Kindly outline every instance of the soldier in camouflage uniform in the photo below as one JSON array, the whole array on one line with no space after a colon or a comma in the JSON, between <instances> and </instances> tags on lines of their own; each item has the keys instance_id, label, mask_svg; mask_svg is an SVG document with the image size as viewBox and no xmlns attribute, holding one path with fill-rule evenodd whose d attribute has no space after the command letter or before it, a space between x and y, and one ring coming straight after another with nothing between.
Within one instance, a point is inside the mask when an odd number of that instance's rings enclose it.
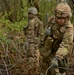
<instances>
[{"instance_id":1,"label":"soldier in camouflage uniform","mask_svg":"<svg viewBox=\"0 0 74 75\"><path fill-rule=\"evenodd\" d=\"M28 70L27 75L36 75L38 71L39 63L39 59L40 55L38 47L42 34L43 30L43 25L42 21L40 21L37 17L38 12L36 8L34 7L30 7L28 10L28 24L24 29L26 37L25 46L26 53L28 66Z\"/></svg>"},{"instance_id":2,"label":"soldier in camouflage uniform","mask_svg":"<svg viewBox=\"0 0 74 75\"><path fill-rule=\"evenodd\" d=\"M41 48L42 48L40 52L41 52L42 58L42 67L41 72L42 70L42 75L44 75L47 68L51 65L54 65L47 71L49 72L45 75L66 75L66 69L68 65L68 62L67 57L69 54L71 50L73 39L73 26L70 21L70 17L72 16L71 11L71 10L68 4L66 3L60 2L62 3L59 3L56 7L55 11L55 15L49 18L49 20L47 28L45 31L44 37L43 38ZM58 68L59 67L61 68Z\"/></svg>"}]
</instances>

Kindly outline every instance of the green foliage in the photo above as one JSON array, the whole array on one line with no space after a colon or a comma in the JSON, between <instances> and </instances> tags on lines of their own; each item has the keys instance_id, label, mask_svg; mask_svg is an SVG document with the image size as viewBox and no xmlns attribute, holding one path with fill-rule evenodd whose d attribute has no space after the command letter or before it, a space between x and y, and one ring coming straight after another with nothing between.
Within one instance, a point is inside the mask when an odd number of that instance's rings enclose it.
<instances>
[{"instance_id":1,"label":"green foliage","mask_svg":"<svg viewBox=\"0 0 74 75\"><path fill-rule=\"evenodd\" d=\"M11 21L7 19L7 21L3 16L0 20L0 39L4 41L7 37L7 36L13 32L14 32L14 33L23 31L23 27L27 24L27 19L22 19L22 20L18 22L19 21L15 22L11 22Z\"/></svg>"},{"instance_id":2,"label":"green foliage","mask_svg":"<svg viewBox=\"0 0 74 75\"><path fill-rule=\"evenodd\" d=\"M6 36L12 33L12 32L16 33L14 32L20 32L24 29L23 28L27 23L28 22L27 19L28 16L27 15L28 6L29 4L27 0L22 0L22 6L21 10L22 13L20 15L23 13L23 18L19 21L20 20L13 22L12 22L9 20L7 12L0 20L0 38L2 41L2 39L4 40L8 37ZM41 0L39 5L39 9L40 9L39 13L41 16L44 23L45 25L46 21L46 13L49 13L49 17L50 16L54 14L55 7L57 3L58 0ZM21 12L19 11L17 11L17 15L18 14ZM17 16L18 19L19 17L21 16ZM12 6L12 8L13 8L13 7ZM19 8L18 7L18 9L19 9ZM12 9L12 11L13 11L13 10Z\"/></svg>"},{"instance_id":3,"label":"green foliage","mask_svg":"<svg viewBox=\"0 0 74 75\"><path fill-rule=\"evenodd\" d=\"M48 12L49 16L54 15L54 11L56 4L57 0L41 0L40 3L40 7L39 5L40 9L39 15L40 14L42 19L44 23L44 28L46 24L46 15Z\"/></svg>"},{"instance_id":4,"label":"green foliage","mask_svg":"<svg viewBox=\"0 0 74 75\"><path fill-rule=\"evenodd\" d=\"M49 15L53 15L55 6L56 6L56 0L41 0L40 5L40 13L41 11L43 15L44 14L49 13Z\"/></svg>"},{"instance_id":5,"label":"green foliage","mask_svg":"<svg viewBox=\"0 0 74 75\"><path fill-rule=\"evenodd\" d=\"M2 18L0 19L0 40L4 42L9 39L7 37L12 34L11 33L22 33L23 30L23 28L27 24L28 21L27 21L27 10L28 10L28 3L27 3L27 0L21 0L22 4L16 1L19 4L15 5L16 7L21 4L21 7L17 9L14 9L14 6L13 6L14 4L13 3L15 1L11 2L9 1L11 5L9 9L10 9L10 11L8 11L8 14L6 10L4 16L2 16ZM10 21L9 17L11 14L13 14L13 11L14 13L18 13L16 15L15 14L14 15L12 15L11 19L12 18L13 22ZM20 18L23 15L23 17L21 18L21 20L19 20ZM15 20L15 16L18 16L16 17L17 20ZM19 14L21 14L19 15ZM11 9L10 8L11 8ZM20 9L21 8L21 9Z\"/></svg>"}]
</instances>

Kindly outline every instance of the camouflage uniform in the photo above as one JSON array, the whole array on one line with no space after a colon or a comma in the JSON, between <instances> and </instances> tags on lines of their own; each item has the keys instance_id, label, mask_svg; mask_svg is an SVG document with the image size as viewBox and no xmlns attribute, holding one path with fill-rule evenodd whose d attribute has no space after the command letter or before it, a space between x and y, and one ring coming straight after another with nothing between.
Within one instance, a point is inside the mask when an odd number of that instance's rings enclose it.
<instances>
[{"instance_id":1,"label":"camouflage uniform","mask_svg":"<svg viewBox=\"0 0 74 75\"><path fill-rule=\"evenodd\" d=\"M52 17L48 20L50 20L46 30L49 28L50 28L50 30L45 32L50 35L46 36L44 34L45 38L43 40L44 43L41 51L42 57L43 57L42 62L43 66L42 64L42 74L44 71L44 74L46 70L49 66L52 59L56 56L62 56L63 57L61 61L59 59L58 64L60 67L67 67L67 63L69 63L67 61L67 56L70 52L72 46L73 38L73 26L70 21L69 19L68 21L63 24L65 25L60 26L56 21L56 17L60 18L61 17L68 17L68 19L72 16L70 7L69 6L67 3L63 4L65 3L61 3L57 5L56 8L55 12L55 16ZM47 75L66 75L66 70L55 68L57 69L51 68L48 73ZM67 62L65 63L62 64L63 60L65 62ZM54 63L55 65L55 62Z\"/></svg>"},{"instance_id":2,"label":"camouflage uniform","mask_svg":"<svg viewBox=\"0 0 74 75\"><path fill-rule=\"evenodd\" d=\"M68 68L67 75L74 75L74 44L73 42L73 47L72 52L70 56L70 58Z\"/></svg>"},{"instance_id":3,"label":"camouflage uniform","mask_svg":"<svg viewBox=\"0 0 74 75\"><path fill-rule=\"evenodd\" d=\"M73 44L72 51L70 53L69 59L70 57L69 62L67 73L67 75L74 75L74 34L73 35ZM73 33L74 33L74 29L73 28Z\"/></svg>"},{"instance_id":4,"label":"camouflage uniform","mask_svg":"<svg viewBox=\"0 0 74 75\"><path fill-rule=\"evenodd\" d=\"M38 47L42 34L43 30L43 24L35 15L33 18L29 20L27 27L25 29L26 31L25 32L26 36L25 47L27 59L28 67L28 74L26 75L36 75L38 71L39 63L39 59L40 55ZM33 14L33 15L37 14L37 12L36 10L35 12L36 8L32 7L30 8L29 8L28 12Z\"/></svg>"}]
</instances>

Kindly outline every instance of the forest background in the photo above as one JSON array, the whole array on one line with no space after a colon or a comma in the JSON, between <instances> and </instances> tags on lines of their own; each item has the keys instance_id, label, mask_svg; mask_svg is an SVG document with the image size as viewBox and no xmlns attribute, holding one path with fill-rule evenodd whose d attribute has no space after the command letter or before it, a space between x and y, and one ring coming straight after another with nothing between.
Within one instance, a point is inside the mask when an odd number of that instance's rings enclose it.
<instances>
[{"instance_id":1,"label":"forest background","mask_svg":"<svg viewBox=\"0 0 74 75\"><path fill-rule=\"evenodd\" d=\"M23 75L27 72L25 70L27 67L25 60L25 55L24 46L25 38L23 30L24 26L26 26L28 22L28 16L27 12L29 7L34 6L36 6L38 9L40 17L44 24L44 28L47 24L47 13L49 17L50 16L54 14L54 12L55 6L62 0L0 0L0 75ZM74 25L74 5L73 0L67 0L68 4L71 6L73 15L71 19L71 20Z\"/></svg>"}]
</instances>

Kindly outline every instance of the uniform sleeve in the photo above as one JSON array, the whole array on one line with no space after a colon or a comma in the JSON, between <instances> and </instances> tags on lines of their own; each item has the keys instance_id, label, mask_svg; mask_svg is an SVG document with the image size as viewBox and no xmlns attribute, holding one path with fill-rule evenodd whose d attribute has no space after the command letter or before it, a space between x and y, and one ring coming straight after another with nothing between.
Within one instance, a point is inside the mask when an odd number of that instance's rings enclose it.
<instances>
[{"instance_id":1,"label":"uniform sleeve","mask_svg":"<svg viewBox=\"0 0 74 75\"><path fill-rule=\"evenodd\" d=\"M42 36L43 34L43 24L41 20L40 22L39 31L39 35Z\"/></svg>"},{"instance_id":2,"label":"uniform sleeve","mask_svg":"<svg viewBox=\"0 0 74 75\"><path fill-rule=\"evenodd\" d=\"M29 21L28 25L29 23L28 34L31 35L33 38L34 34L34 26L35 22L33 21Z\"/></svg>"},{"instance_id":3,"label":"uniform sleeve","mask_svg":"<svg viewBox=\"0 0 74 75\"><path fill-rule=\"evenodd\" d=\"M63 39L61 43L59 48L56 53L57 54L64 56L68 54L70 49L71 49L71 47L73 40L73 28L67 28L63 36Z\"/></svg>"}]
</instances>

